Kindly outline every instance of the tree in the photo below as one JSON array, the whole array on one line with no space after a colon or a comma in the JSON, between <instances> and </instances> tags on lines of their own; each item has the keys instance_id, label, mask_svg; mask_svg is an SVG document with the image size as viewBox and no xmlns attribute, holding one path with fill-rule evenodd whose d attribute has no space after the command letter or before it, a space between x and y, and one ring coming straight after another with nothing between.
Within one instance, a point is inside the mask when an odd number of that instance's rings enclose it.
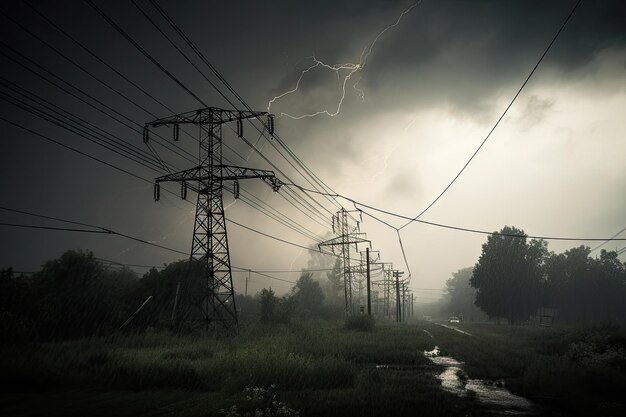
<instances>
[{"instance_id":1,"label":"tree","mask_svg":"<svg viewBox=\"0 0 626 417\"><path fill-rule=\"evenodd\" d=\"M478 261L474 268L470 284L477 289L476 304L490 317L505 317L511 324L528 319L531 314L535 313L540 304L539 298L544 262L548 254L546 241L534 239L527 243L526 235L523 230L506 226L496 235L490 235L482 248L482 252Z\"/></svg>"},{"instance_id":2,"label":"tree","mask_svg":"<svg viewBox=\"0 0 626 417\"><path fill-rule=\"evenodd\" d=\"M30 285L30 281L24 276L15 276L11 267L5 270L0 270L0 345L18 343L22 343L33 339L36 333L35 319L36 315L34 314L36 305L33 299L32 285Z\"/></svg>"},{"instance_id":3,"label":"tree","mask_svg":"<svg viewBox=\"0 0 626 417\"><path fill-rule=\"evenodd\" d=\"M141 278L131 297L132 312L136 310L149 296L153 297L152 301L143 308L140 314L133 321L132 328L144 328L148 326L155 326L160 327L175 326L179 331L186 330L189 323L204 319L204 314L201 307L206 296L206 277L205 273L206 265L202 260L193 259L193 260L186 259L170 263L164 268L160 270L153 268ZM171 319L177 292L178 296L174 320Z\"/></svg>"},{"instance_id":4,"label":"tree","mask_svg":"<svg viewBox=\"0 0 626 417\"><path fill-rule=\"evenodd\" d=\"M47 262L39 273L35 274L32 281L34 294L38 309L36 313L40 336L44 338L59 338L88 336L109 331L114 327L120 301L117 295L121 293L115 290L116 286L126 287L126 280L132 279L128 273L118 276L116 280L111 279L111 274L95 257L91 251L71 251L64 252L60 258Z\"/></svg>"},{"instance_id":5,"label":"tree","mask_svg":"<svg viewBox=\"0 0 626 417\"><path fill-rule=\"evenodd\" d=\"M324 293L324 299L330 308L336 311L340 315L342 316L345 308L344 295L343 270L341 264L341 260L337 258L331 271L326 272L326 276L327 280L323 282L322 288Z\"/></svg>"},{"instance_id":6,"label":"tree","mask_svg":"<svg viewBox=\"0 0 626 417\"><path fill-rule=\"evenodd\" d=\"M324 294L320 285L317 281L313 280L311 273L303 272L292 291L293 291L292 297L295 307L301 314L308 315L319 315L321 312L324 299Z\"/></svg>"},{"instance_id":7,"label":"tree","mask_svg":"<svg viewBox=\"0 0 626 417\"><path fill-rule=\"evenodd\" d=\"M452 274L452 277L446 281L446 289L450 298L447 308L448 313L454 315L462 317L468 320L477 320L485 318L485 314L475 305L476 291L470 284L473 268L471 267L465 267Z\"/></svg>"},{"instance_id":8,"label":"tree","mask_svg":"<svg viewBox=\"0 0 626 417\"><path fill-rule=\"evenodd\" d=\"M278 303L278 299L275 295L272 289L265 289L265 288L261 290L259 299L260 305L261 317L261 321L268 323L273 323L276 319L276 312Z\"/></svg>"}]
</instances>

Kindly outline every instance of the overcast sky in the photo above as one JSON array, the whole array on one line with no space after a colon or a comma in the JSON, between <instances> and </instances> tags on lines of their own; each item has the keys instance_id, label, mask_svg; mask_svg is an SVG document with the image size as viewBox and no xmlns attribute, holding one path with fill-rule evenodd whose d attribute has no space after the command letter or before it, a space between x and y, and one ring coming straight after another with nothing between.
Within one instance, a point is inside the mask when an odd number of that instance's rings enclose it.
<instances>
[{"instance_id":1,"label":"overcast sky","mask_svg":"<svg viewBox=\"0 0 626 417\"><path fill-rule=\"evenodd\" d=\"M409 216L417 215L445 188L488 134L573 8L575 1L424 1L419 4L401 1L229 2L158 1L163 8L254 110L265 111L271 99L298 88L271 103L277 133L293 152L330 188L359 202ZM626 5L621 1L583 1L499 126L455 184L421 219L455 226L494 231L511 224L534 236L610 237L626 225L626 29ZM178 113L203 107L82 1L32 2L32 7L17 1L3 1L0 98L25 99L14 91L21 87L148 153L139 131L133 131L29 71L35 70L75 95L99 108L84 92L113 110L104 110L139 130L144 123L172 113L156 100ZM1 206L94 224L184 251L190 250L195 206L163 192L160 202L153 202L151 185L0 120ZM0 266L29 272L68 249L91 249L99 257L123 263L158 265L180 259L181 255L112 236L1 227ZM475 264L486 236L413 223L401 231L414 288L441 288L454 270ZM209 106L232 108L131 3L95 1L98 6L171 74ZM306 251L229 224L232 265L259 270L300 270L311 257ZM150 180L161 174L126 159L0 100L1 117ZM331 238L330 214L339 208L320 196L311 196L322 205L306 216L257 179L240 183L244 189L322 239ZM225 192L226 216L249 227L303 246L315 246L317 242L280 224ZM364 214L361 228L383 260L406 272L396 232ZM236 164L263 169L274 169L226 128L224 142L249 160L243 161L228 149L224 154ZM147 0L135 1L167 33L213 83L228 92L172 31ZM296 183L311 186L265 139L258 141L262 153ZM98 61L35 12L41 13L150 95L143 93ZM60 223L0 211L0 222L66 226ZM160 156L181 170L194 165L155 143ZM280 292L290 285L253 274L252 292L270 284ZM585 243L594 248L595 242L550 242L550 249L559 252ZM197 142L183 134L178 145L194 155L197 151ZM84 72L17 25L20 24L88 72ZM246 123L246 138L257 143L258 133ZM235 288L242 291L244 274L235 273ZM404 221L379 215L393 226L402 226ZM295 280L299 274L274 273L278 277ZM624 242L610 242L603 247L618 250ZM315 64L313 55L321 64L302 75L302 71ZM423 302L434 292L417 292ZM289 118L315 113L324 114L300 119ZM349 201L338 200L348 209L355 208ZM158 130L171 143L169 130ZM164 187L178 193L177 185Z\"/></svg>"}]
</instances>

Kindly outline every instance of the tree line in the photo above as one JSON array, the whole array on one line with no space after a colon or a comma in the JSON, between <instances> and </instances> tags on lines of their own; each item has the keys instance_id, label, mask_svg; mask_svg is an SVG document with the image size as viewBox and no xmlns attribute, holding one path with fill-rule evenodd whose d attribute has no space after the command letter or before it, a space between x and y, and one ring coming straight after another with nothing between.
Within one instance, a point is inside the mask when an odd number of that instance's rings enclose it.
<instances>
[{"instance_id":1,"label":"tree line","mask_svg":"<svg viewBox=\"0 0 626 417\"><path fill-rule=\"evenodd\" d=\"M179 292L179 313L197 300L197 294L201 294L205 275L203 262L184 260L171 263L159 269L153 268L141 276L127 267L112 268L97 259L92 252L70 250L53 260L46 262L40 271L30 276L15 274L11 268L0 271L0 339L4 344L65 339L113 334L148 298L152 297L127 327L125 331L140 331L149 328L180 330L172 316L175 294ZM241 322L263 321L270 323L286 322L294 318L322 317L327 318L343 317L341 269L335 261L326 273L303 272L286 295L279 297L269 288L251 297L236 293L235 300ZM316 268L320 265L309 265Z\"/></svg>"},{"instance_id":2,"label":"tree line","mask_svg":"<svg viewBox=\"0 0 626 417\"><path fill-rule=\"evenodd\" d=\"M529 239L523 230L506 226L498 234L490 235L482 246L482 252L474 267L461 269L446 283L450 300L448 311L457 311L480 316L473 308L477 307L490 318L502 318L511 323L527 322L543 307L556 312L556 321L563 323L591 324L596 323L626 323L626 263L621 262L616 251L601 250L596 257L591 256L591 249L587 246L578 246L561 253L549 251L547 241L540 239Z\"/></svg>"}]
</instances>

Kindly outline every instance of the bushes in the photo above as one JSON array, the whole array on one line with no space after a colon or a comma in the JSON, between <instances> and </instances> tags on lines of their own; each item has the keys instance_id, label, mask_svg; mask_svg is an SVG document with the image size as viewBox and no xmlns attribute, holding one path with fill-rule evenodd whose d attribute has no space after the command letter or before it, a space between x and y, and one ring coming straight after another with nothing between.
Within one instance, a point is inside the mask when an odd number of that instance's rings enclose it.
<instances>
[{"instance_id":1,"label":"bushes","mask_svg":"<svg viewBox=\"0 0 626 417\"><path fill-rule=\"evenodd\" d=\"M349 315L346 319L345 324L345 328L349 330L364 331L372 331L374 327L375 323L375 319L371 316L363 314L358 315Z\"/></svg>"}]
</instances>

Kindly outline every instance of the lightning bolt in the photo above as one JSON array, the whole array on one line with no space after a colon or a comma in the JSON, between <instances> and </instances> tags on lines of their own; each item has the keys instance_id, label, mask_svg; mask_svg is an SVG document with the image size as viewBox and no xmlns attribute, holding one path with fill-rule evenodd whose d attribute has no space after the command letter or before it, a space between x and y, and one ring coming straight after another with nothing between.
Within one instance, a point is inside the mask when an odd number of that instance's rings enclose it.
<instances>
[{"instance_id":1,"label":"lightning bolt","mask_svg":"<svg viewBox=\"0 0 626 417\"><path fill-rule=\"evenodd\" d=\"M422 0L420 0L403 11L398 17L396 21L379 32L372 42L365 46L361 53L358 63L351 63L329 64L319 60L314 54L306 58L312 60L311 65L301 71L296 83L293 88L273 98L268 102L267 111L271 114L271 107L276 101L294 93L298 90L305 75L316 68L319 68L335 72L340 86L340 98L334 111L326 109L316 111L312 113L297 115L292 115L287 113L281 112L278 117L285 116L295 120L323 115L333 117L339 114L344 100L346 96L346 86L354 75L362 71L366 66L368 58L379 39L389 30L397 26L405 15L420 4ZM365 92L357 86L361 79L360 77L352 86L357 93L362 102L365 100Z\"/></svg>"}]
</instances>

